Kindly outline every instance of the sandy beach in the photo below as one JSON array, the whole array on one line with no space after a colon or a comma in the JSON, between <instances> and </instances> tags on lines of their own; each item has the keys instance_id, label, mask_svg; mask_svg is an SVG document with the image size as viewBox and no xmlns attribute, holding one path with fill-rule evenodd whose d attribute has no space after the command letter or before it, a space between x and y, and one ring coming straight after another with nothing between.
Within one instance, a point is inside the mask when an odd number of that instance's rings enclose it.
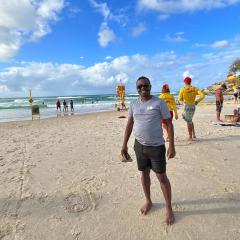
<instances>
[{"instance_id":1,"label":"sandy beach","mask_svg":"<svg viewBox=\"0 0 240 240\"><path fill-rule=\"evenodd\" d=\"M214 240L235 240L240 239L240 160L240 128L232 126L222 126L210 125L211 121L215 121L215 104L198 106L194 119L195 128L198 139L192 143L186 142L187 130L185 122L181 119L174 121L177 157L168 161L167 172L172 185L173 199L173 206L176 222L173 226L167 226L164 221L165 214L163 197L157 179L152 176L152 193L153 207L147 216L141 216L139 209L143 203L144 198L134 152L132 148L134 139L132 135L129 144L129 152L134 161L123 163L119 160L119 155L126 123L126 118L117 118L121 115L127 116L127 112L112 112L29 121L5 123L0 123L1 148L0 153L0 239L31 240L35 239L44 240L103 240L107 239L138 240L152 239L185 240L209 239ZM231 114L233 109L236 105L225 103L222 115Z\"/></svg>"}]
</instances>

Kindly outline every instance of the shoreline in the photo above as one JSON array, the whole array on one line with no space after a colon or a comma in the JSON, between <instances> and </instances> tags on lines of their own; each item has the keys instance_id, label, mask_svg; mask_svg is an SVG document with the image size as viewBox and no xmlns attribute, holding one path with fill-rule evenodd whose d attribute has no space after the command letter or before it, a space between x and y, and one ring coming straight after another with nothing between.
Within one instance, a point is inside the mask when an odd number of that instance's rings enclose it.
<instances>
[{"instance_id":1,"label":"shoreline","mask_svg":"<svg viewBox=\"0 0 240 240\"><path fill-rule=\"evenodd\" d=\"M2 101L2 108L0 105L0 123L2 122L6 122L26 120L31 120L31 110L30 106L25 106L27 100L26 99L22 102L24 102L24 106L21 105L22 103L21 104L16 106L14 105L9 108L6 107L10 105L13 103L3 103ZM88 113L89 112L114 111L115 109L114 105L115 107L116 100L112 100L113 96L111 96L111 100L107 101L99 102L97 102L96 98L94 103L84 103L80 104L76 101L74 105L75 110L74 113L75 115ZM56 117L58 116L55 105L55 101L53 98L49 98L52 102L50 103L45 101L46 106L42 108L40 104L40 110L41 118ZM136 99L137 95L136 94L133 96L126 96L126 106L128 106L132 100ZM206 96L206 98L202 101L205 102L213 102L215 97L211 96ZM68 114L72 113L69 110ZM177 95L175 95L175 98L177 98ZM154 96L157 94L153 94ZM18 102L18 98L16 101Z\"/></svg>"},{"instance_id":2,"label":"shoreline","mask_svg":"<svg viewBox=\"0 0 240 240\"><path fill-rule=\"evenodd\" d=\"M84 115L101 113L110 112L115 112L117 111L113 108L109 109L101 110L82 112L77 111L73 112L70 111L66 113L64 112L57 112L57 110L52 110L56 112L55 113L53 116L53 112L51 115L41 115L41 108L40 111L40 119L37 119L38 117L35 118L34 121L37 120L51 119L60 118L72 117L76 116L80 116ZM3 119L0 118L0 125L4 123L13 122L19 122L28 121L32 121L30 112L30 108L27 116L21 118ZM201 102L200 102L198 106L209 105L215 105L215 103L214 99L206 99ZM224 101L224 104L232 104L234 105L230 99ZM178 108L182 108L180 107L184 105L177 105ZM126 111L121 111L119 112L122 113ZM1 110L0 112L1 114Z\"/></svg>"}]
</instances>

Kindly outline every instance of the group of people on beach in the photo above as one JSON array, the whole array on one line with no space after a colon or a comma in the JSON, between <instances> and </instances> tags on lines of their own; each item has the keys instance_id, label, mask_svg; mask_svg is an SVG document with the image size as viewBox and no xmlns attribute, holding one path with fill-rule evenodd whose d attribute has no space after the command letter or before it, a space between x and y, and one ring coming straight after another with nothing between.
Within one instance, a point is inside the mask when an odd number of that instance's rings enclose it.
<instances>
[{"instance_id":1,"label":"group of people on beach","mask_svg":"<svg viewBox=\"0 0 240 240\"><path fill-rule=\"evenodd\" d=\"M63 103L63 112L68 112L68 103L64 98ZM61 108L61 102L59 99L56 101L56 105L57 111L60 111L60 113L62 109ZM71 98L70 103L70 111L73 112L74 110L73 101Z\"/></svg>"},{"instance_id":2,"label":"group of people on beach","mask_svg":"<svg viewBox=\"0 0 240 240\"><path fill-rule=\"evenodd\" d=\"M136 82L136 88L140 97L131 103L128 112L128 120L125 130L123 142L121 150L121 154L125 159L129 157L127 145L132 132L132 130L135 138L134 149L137 161L138 170L141 172L141 182L145 197L145 202L140 210L143 215L146 215L151 208L152 204L150 189L151 182L150 177L150 170L154 171L159 181L161 189L165 200L166 214L166 223L169 225L173 224L175 220L171 202L171 185L166 173L166 155L168 159L174 158L175 154L174 134L174 130L172 122L174 115L176 120L178 119L178 114L174 97L170 92L169 86L165 83L162 87L162 94L158 97L151 95L151 82L146 76L140 76ZM185 77L183 81L185 85L179 92L178 100L184 104L184 107L182 117L187 123L188 135L188 141L194 141L196 137L193 120L194 113L197 105L204 99L205 95L201 90L191 84L193 80L189 77ZM222 84L216 91L216 112L217 120L220 121L220 115L223 105L223 92L226 88L226 84ZM169 144L166 152L165 143L163 136L163 128L166 133L168 142Z\"/></svg>"},{"instance_id":3,"label":"group of people on beach","mask_svg":"<svg viewBox=\"0 0 240 240\"><path fill-rule=\"evenodd\" d=\"M224 83L223 83L215 90L216 104L216 118L218 123L221 123L222 121L220 117L223 105L224 98L223 97L223 93L227 88L226 84ZM240 122L240 90L240 86L234 85L233 88L234 92L236 90L234 89L239 89L237 93L237 96L235 92L234 93L234 104L237 103L239 103L239 104L236 109L233 110L233 117L234 115L233 121L236 122Z\"/></svg>"}]
</instances>

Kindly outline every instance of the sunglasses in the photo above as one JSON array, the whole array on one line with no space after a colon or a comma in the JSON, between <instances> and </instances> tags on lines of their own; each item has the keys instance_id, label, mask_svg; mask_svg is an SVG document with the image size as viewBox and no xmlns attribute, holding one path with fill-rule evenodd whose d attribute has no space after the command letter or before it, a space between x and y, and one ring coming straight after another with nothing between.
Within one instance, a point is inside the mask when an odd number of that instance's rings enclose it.
<instances>
[{"instance_id":1,"label":"sunglasses","mask_svg":"<svg viewBox=\"0 0 240 240\"><path fill-rule=\"evenodd\" d=\"M144 87L145 88L149 88L151 86L148 84L145 84L141 85L137 85L137 89L139 89L139 90Z\"/></svg>"}]
</instances>

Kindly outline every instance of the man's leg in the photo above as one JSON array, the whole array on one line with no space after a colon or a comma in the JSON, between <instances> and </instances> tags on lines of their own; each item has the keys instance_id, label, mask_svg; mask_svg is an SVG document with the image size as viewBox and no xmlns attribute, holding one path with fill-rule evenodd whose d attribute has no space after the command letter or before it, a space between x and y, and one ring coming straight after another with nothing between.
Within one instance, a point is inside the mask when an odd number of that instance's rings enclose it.
<instances>
[{"instance_id":1,"label":"man's leg","mask_svg":"<svg viewBox=\"0 0 240 240\"><path fill-rule=\"evenodd\" d=\"M193 139L196 139L196 136L194 127L194 123L192 121L192 133Z\"/></svg>"},{"instance_id":2,"label":"man's leg","mask_svg":"<svg viewBox=\"0 0 240 240\"><path fill-rule=\"evenodd\" d=\"M161 174L157 173L156 174L156 175L160 183L161 189L163 193L165 201L166 209L166 223L169 225L173 224L175 220L174 215L172 210L171 201L171 185L167 176L166 173Z\"/></svg>"},{"instance_id":3,"label":"man's leg","mask_svg":"<svg viewBox=\"0 0 240 240\"><path fill-rule=\"evenodd\" d=\"M221 121L220 116L220 112L218 111L217 110L216 115L217 121L220 122Z\"/></svg>"},{"instance_id":4,"label":"man's leg","mask_svg":"<svg viewBox=\"0 0 240 240\"><path fill-rule=\"evenodd\" d=\"M221 122L220 116L221 112L222 104L220 101L216 101L216 117L218 122Z\"/></svg>"},{"instance_id":5,"label":"man's leg","mask_svg":"<svg viewBox=\"0 0 240 240\"><path fill-rule=\"evenodd\" d=\"M149 168L141 172L141 180L143 189L145 196L145 204L142 206L140 210L143 215L146 215L151 208L152 207L152 203L150 193L150 187L151 183L150 176L150 170Z\"/></svg>"},{"instance_id":6,"label":"man's leg","mask_svg":"<svg viewBox=\"0 0 240 240\"><path fill-rule=\"evenodd\" d=\"M189 136L188 140L191 141L192 141L192 137L193 129L192 125L193 127L192 123L187 123L188 130Z\"/></svg>"}]
</instances>

